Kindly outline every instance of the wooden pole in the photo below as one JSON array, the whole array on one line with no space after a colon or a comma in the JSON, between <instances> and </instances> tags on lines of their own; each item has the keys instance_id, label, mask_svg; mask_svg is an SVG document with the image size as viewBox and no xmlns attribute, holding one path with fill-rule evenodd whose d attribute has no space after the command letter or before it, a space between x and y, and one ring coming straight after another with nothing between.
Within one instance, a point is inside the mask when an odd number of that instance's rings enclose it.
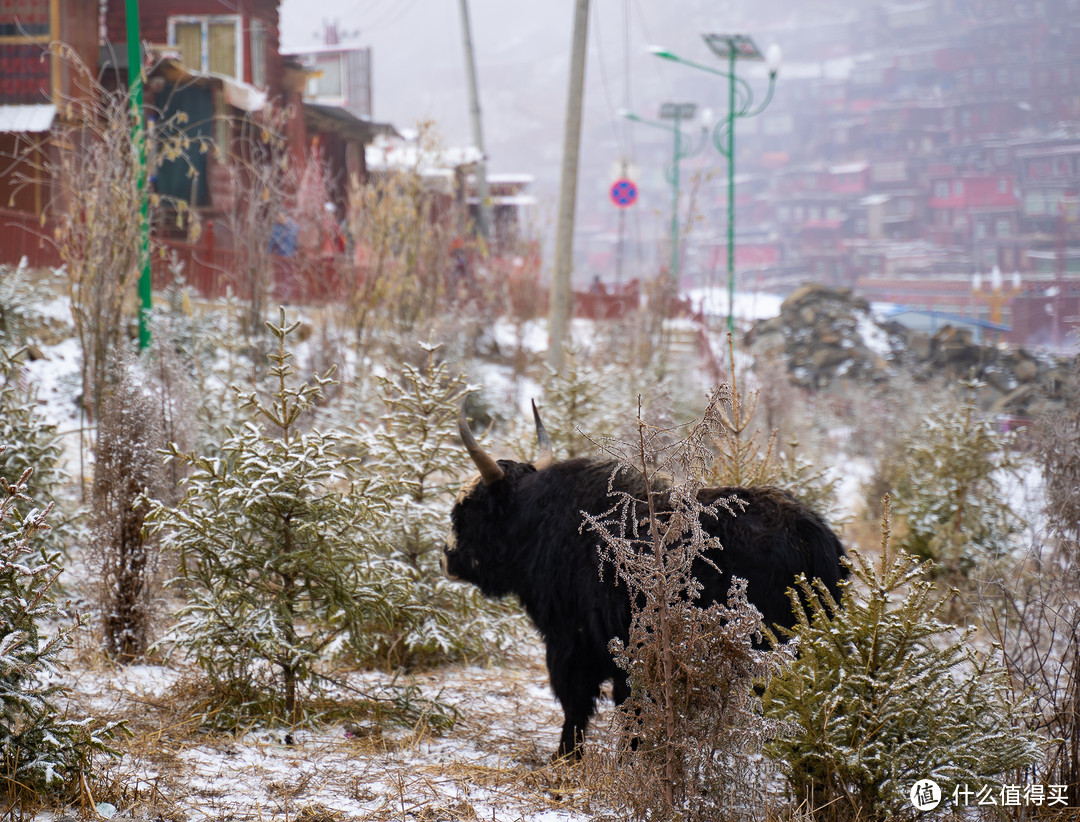
<instances>
[{"instance_id":1,"label":"wooden pole","mask_svg":"<svg viewBox=\"0 0 1080 822\"><path fill-rule=\"evenodd\" d=\"M571 286L574 222L578 174L589 4L588 0L576 0L567 112L564 134L563 156L553 278L549 314L549 339L548 362L557 373L565 366L565 344L568 333L571 308Z\"/></svg>"}]
</instances>

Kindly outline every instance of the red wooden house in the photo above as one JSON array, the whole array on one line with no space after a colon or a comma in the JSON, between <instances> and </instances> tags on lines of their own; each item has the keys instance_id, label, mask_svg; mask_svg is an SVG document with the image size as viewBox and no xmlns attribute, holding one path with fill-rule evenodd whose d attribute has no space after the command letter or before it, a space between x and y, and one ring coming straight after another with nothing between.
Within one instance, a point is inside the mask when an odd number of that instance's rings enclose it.
<instances>
[{"instance_id":1,"label":"red wooden house","mask_svg":"<svg viewBox=\"0 0 1080 822\"><path fill-rule=\"evenodd\" d=\"M365 179L364 148L379 133L393 133L393 129L342 109L303 100L309 69L279 51L279 0L139 0L140 38L149 53L151 68L144 91L151 114L167 118L182 111L187 135L217 146L217 151L191 151L185 160L159 168L153 182L157 192L188 203L200 213L203 229L197 247L178 237L162 237L186 264L189 280L210 291L217 290L218 273L229 266L228 254L242 242L231 237L227 216L237 197L237 170L231 159L240 156L252 134L259 134L272 109L295 112L285 126L289 165L303 181L305 168L312 164L330 181L329 191L308 205L323 218L324 198L333 201L343 215L349 176ZM69 61L48 50L50 41L70 44L78 58L109 87L124 87L128 84L126 3L85 0L2 0L0 16L0 157L14 157L30 143L50 152L50 128L57 111L67 112L66 103L84 92L72 78ZM57 263L46 242L49 205L54 195L49 179L34 179L36 162L14 169L8 161L0 167L0 262L15 261L33 246L30 262L41 266ZM296 208L300 191L284 197L282 209Z\"/></svg>"},{"instance_id":2,"label":"red wooden house","mask_svg":"<svg viewBox=\"0 0 1080 822\"><path fill-rule=\"evenodd\" d=\"M15 261L26 255L33 264L47 264L54 261L49 248L38 236L39 215L44 211L51 195L49 181L42 178L41 167L50 149L49 132L56 117L64 113L63 102L80 99L85 93L72 70L71 56L89 66L96 66L98 53L96 5L80 0L5 0L0 6L0 262ZM60 41L67 43L73 53L66 58L49 44Z\"/></svg>"}]
</instances>

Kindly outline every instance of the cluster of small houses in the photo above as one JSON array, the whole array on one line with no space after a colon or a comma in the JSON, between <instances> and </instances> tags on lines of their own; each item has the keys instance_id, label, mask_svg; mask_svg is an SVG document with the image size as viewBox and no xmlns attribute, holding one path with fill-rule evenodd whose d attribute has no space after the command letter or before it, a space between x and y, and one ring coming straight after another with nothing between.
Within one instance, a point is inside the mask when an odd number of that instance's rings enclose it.
<instances>
[{"instance_id":1,"label":"cluster of small houses","mask_svg":"<svg viewBox=\"0 0 1080 822\"><path fill-rule=\"evenodd\" d=\"M278 0L250 0L236 5L204 0L143 0L138 4L139 32L146 75L144 93L147 116L181 131L195 143L214 144L216 151L191 150L182 162L162 163L151 182L157 194L187 204L200 216L201 232L193 239L163 219L154 239L167 250L153 261L155 288L168 282L170 260L182 262L187 282L211 297L224 292L233 253L247 238L235 236L228 215L242 189L232 168L244 156L246 142L267 122L284 131L285 156L300 178L281 204L282 224L316 225L314 233L279 230L271 251L284 258L296 253L325 261L302 276L319 281L292 286L293 296L327 298L326 272L346 249L337 231L348 216L350 182L368 183L374 176L402 169L418 169L437 213L461 212L459 235L477 203L472 176L480 156L474 148L422 151L413 135L371 117L371 49L341 43L335 26L327 25L324 44L298 54L281 52ZM62 207L61 187L47 173L60 152L71 149L60 136L65 128L80 127L80 103L128 86L132 73L128 58L127 3L77 0L13 0L0 6L0 246L0 263L49 267L61 263L51 240L55 208ZM530 202L528 175L494 175L489 179L494 233L487 243L499 266L500 256L518 252L518 214ZM271 113L286 111L293 115L281 121Z\"/></svg>"}]
</instances>

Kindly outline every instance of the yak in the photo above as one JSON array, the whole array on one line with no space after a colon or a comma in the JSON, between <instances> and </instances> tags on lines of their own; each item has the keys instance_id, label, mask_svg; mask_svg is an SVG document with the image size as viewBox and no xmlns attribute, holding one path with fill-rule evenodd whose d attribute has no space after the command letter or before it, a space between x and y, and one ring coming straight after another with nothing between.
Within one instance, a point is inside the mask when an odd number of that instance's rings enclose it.
<instances>
[{"instance_id":1,"label":"yak","mask_svg":"<svg viewBox=\"0 0 1080 822\"><path fill-rule=\"evenodd\" d=\"M608 646L612 638L628 639L632 605L625 585L618 585L610 572L602 575L598 538L582 530L583 512L598 515L612 508L609 486L644 499L644 477L599 457L553 460L551 441L533 404L541 455L535 464L490 457L477 442L462 413L459 417L459 434L480 475L465 484L451 511L451 527L442 555L444 573L452 580L473 583L489 599L516 595L545 641L547 667L551 686L565 714L556 758L578 757L604 681L611 680L613 700L620 705L630 695L625 673L618 668ZM746 598L760 610L765 625L793 626L795 621L788 593L799 575L820 579L835 596L847 571L841 560L845 552L840 540L820 516L787 491L770 487L711 487L699 491L702 505L733 496L741 501L736 514L703 519L705 529L723 548L710 551L692 569L703 588L698 603L726 602L732 575L747 580Z\"/></svg>"}]
</instances>

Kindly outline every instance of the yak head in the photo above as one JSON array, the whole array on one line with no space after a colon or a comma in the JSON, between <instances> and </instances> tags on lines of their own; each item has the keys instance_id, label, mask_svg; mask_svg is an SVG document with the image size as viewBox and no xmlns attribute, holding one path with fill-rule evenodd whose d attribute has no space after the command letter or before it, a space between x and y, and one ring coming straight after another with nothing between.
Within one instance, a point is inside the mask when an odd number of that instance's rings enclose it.
<instances>
[{"instance_id":1,"label":"yak head","mask_svg":"<svg viewBox=\"0 0 1080 822\"><path fill-rule=\"evenodd\" d=\"M554 462L552 444L533 402L533 408L540 453L535 463L495 459L479 445L469 427L463 412L459 413L459 435L479 473L466 481L458 495L451 513L451 527L443 549L442 565L445 575L453 580L474 583L487 597L503 597L514 590L515 565L509 555L513 547L513 531L521 513L515 510L518 485L526 478Z\"/></svg>"}]
</instances>

